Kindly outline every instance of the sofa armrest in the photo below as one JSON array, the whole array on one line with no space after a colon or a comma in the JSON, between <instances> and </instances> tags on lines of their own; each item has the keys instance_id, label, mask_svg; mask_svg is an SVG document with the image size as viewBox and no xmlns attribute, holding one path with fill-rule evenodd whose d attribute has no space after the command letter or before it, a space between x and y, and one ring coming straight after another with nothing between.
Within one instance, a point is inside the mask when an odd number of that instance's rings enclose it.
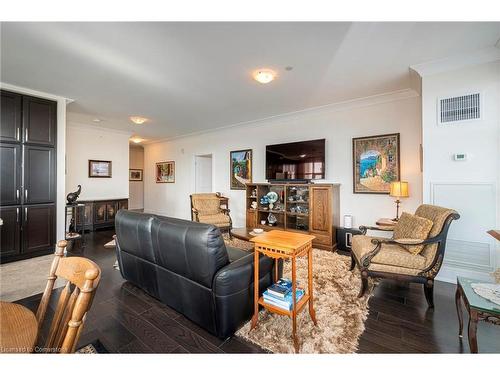
<instances>
[{"instance_id":1,"label":"sofa armrest","mask_svg":"<svg viewBox=\"0 0 500 375\"><path fill-rule=\"evenodd\" d=\"M214 277L212 288L216 296L226 296L248 289L250 285L254 282L254 255L253 252L232 262L219 270ZM259 262L259 280L267 274L273 271L273 267L274 263L272 258L267 257L260 255Z\"/></svg>"}]
</instances>

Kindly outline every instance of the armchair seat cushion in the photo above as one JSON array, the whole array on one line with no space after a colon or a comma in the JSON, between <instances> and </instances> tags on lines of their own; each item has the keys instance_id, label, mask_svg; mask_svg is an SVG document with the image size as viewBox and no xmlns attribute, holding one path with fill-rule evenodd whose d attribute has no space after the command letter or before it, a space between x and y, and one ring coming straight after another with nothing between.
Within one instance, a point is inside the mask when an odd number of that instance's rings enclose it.
<instances>
[{"instance_id":1,"label":"armchair seat cushion","mask_svg":"<svg viewBox=\"0 0 500 375\"><path fill-rule=\"evenodd\" d=\"M217 213L215 214L199 214L198 217L199 221L203 223L210 224L220 227L225 226L229 226L230 224L230 217L227 215L223 213Z\"/></svg>"},{"instance_id":2,"label":"armchair seat cushion","mask_svg":"<svg viewBox=\"0 0 500 375\"><path fill-rule=\"evenodd\" d=\"M415 276L419 275L422 270L418 269L402 267L398 267L396 266L373 263L368 267L368 271L380 272L403 275Z\"/></svg>"},{"instance_id":3,"label":"armchair seat cushion","mask_svg":"<svg viewBox=\"0 0 500 375\"><path fill-rule=\"evenodd\" d=\"M382 265L386 265L392 267L410 269L420 271L425 268L426 260L422 255L416 254L417 255L412 254L402 247L394 244L383 244L379 252L375 255L371 261L371 265L369 269L375 264ZM366 254L375 249L376 245L370 242L373 238L381 239L383 238L361 235L355 235L352 240L352 251L355 257L360 261Z\"/></svg>"}]
</instances>

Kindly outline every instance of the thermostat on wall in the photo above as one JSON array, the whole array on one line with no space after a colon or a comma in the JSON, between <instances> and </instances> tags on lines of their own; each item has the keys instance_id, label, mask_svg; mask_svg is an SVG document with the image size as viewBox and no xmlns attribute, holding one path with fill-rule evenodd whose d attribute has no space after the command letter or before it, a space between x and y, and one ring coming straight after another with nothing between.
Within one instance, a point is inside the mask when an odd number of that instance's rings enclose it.
<instances>
[{"instance_id":1,"label":"thermostat on wall","mask_svg":"<svg viewBox=\"0 0 500 375\"><path fill-rule=\"evenodd\" d=\"M455 153L454 156L454 160L457 161L463 161L467 160L467 154L463 153Z\"/></svg>"}]
</instances>

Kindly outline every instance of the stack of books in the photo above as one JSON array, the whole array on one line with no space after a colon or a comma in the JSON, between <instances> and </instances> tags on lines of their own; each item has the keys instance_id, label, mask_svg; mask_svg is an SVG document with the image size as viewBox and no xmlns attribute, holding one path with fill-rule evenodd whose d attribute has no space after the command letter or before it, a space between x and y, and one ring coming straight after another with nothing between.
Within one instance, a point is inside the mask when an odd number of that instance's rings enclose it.
<instances>
[{"instance_id":1,"label":"stack of books","mask_svg":"<svg viewBox=\"0 0 500 375\"><path fill-rule=\"evenodd\" d=\"M278 282L269 287L263 294L263 298L265 303L288 311L292 310L293 303L292 298L292 283L290 280L281 278ZM304 290L300 288L296 288L296 303L298 303L304 294Z\"/></svg>"}]
</instances>

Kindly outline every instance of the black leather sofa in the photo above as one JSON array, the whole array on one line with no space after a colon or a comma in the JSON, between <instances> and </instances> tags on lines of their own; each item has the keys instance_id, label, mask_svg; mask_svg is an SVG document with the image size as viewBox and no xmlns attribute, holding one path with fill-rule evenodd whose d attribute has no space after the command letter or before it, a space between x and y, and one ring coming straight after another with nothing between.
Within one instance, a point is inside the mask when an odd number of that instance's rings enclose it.
<instances>
[{"instance_id":1,"label":"black leather sofa","mask_svg":"<svg viewBox=\"0 0 500 375\"><path fill-rule=\"evenodd\" d=\"M253 261L253 253L225 246L221 232L215 226L178 219L128 211L120 209L115 218L117 256L122 276L148 293L182 314L211 333L221 338L225 338L231 335L244 323L249 320L253 312L253 284L254 278ZM264 290L273 282L274 260L261 256L259 265L260 281L259 290Z\"/></svg>"}]
</instances>

